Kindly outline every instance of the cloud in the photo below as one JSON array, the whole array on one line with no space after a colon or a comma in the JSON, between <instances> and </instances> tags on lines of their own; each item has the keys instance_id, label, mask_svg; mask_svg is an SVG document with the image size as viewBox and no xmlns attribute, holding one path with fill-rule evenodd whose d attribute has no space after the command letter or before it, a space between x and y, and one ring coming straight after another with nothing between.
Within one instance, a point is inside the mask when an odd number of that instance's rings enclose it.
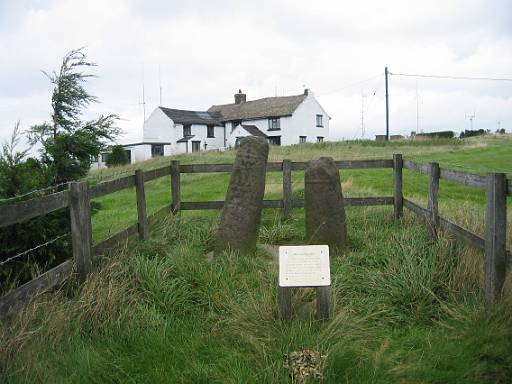
<instances>
[{"instance_id":1,"label":"cloud","mask_svg":"<svg viewBox=\"0 0 512 384\"><path fill-rule=\"evenodd\" d=\"M332 117L335 138L355 138L361 135L362 92L365 96L366 138L384 130L383 68L388 65L392 72L510 77L512 65L512 28L509 18L511 7L507 1L466 0L418 2L401 0L384 2L378 1L342 2L322 0L312 1L293 0L248 2L222 1L156 1L118 0L102 1L54 0L50 1L6 1L0 3L0 51L2 55L2 70L0 74L0 139L7 138L15 121L20 119L24 127L50 118L51 85L40 71L57 69L64 54L71 49L84 46L91 59L100 65L93 71L99 77L90 81L88 90L100 98L101 103L91 107L88 116L98 113L118 113L123 119L120 124L127 134L122 141L138 140L142 134L142 83L145 87L147 115L159 104L159 82L163 90L163 104L174 108L205 109L214 104L231 102L235 91L242 87L250 99L266 96L301 93L304 84L313 90ZM511 83L447 81L418 79L418 91L421 107L421 121L425 130L466 126L464 112L478 110L475 123L492 129L499 117L502 127L512 130ZM390 82L390 105L393 133L408 133L416 127L416 79L393 76ZM340 90L343 86L380 74L370 81Z\"/></svg>"}]
</instances>

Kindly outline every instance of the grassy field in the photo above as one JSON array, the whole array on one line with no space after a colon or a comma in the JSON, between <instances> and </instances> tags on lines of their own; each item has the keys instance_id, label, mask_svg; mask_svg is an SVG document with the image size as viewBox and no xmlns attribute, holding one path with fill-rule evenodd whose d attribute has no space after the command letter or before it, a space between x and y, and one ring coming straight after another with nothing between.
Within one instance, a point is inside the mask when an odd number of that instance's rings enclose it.
<instances>
[{"instance_id":1,"label":"grassy field","mask_svg":"<svg viewBox=\"0 0 512 384\"><path fill-rule=\"evenodd\" d=\"M313 318L313 291L298 289L293 298L295 317L288 325L276 320L276 291L277 265L261 247L254 256L227 254L210 264L204 257L212 249L219 212L185 212L179 217L169 217L151 228L151 238L143 243L133 239L122 249L95 261L94 273L81 288L69 282L57 291L38 297L15 316L2 320L0 331L0 383L83 382L182 383L293 383L285 366L285 355L305 348L320 351L327 355L322 366L324 383L510 383L512 379L512 278L509 272L502 301L492 308L485 308L482 299L483 265L482 254L444 235L435 243L430 241L424 224L407 212L399 223L392 220L392 207L347 208L349 242L346 248L331 256L333 319L323 324ZM512 173L512 140L490 138L483 140L380 143L330 143L271 149L270 161L288 159L299 161L326 156L342 159L389 158L395 152L418 162L438 161L442 167L484 173L493 169ZM481 233L483 222L484 193L449 183L441 183L440 200L442 214ZM95 243L136 221L134 190L126 190L97 200L101 208L92 218ZM277 210L264 211L259 243L294 244L304 243L304 211L296 209L291 221L282 222ZM391 195L391 170L341 171L345 196ZM183 175L183 200L223 200L229 175L211 175ZM149 183L146 194L150 213L170 202L170 179L165 178ZM404 176L406 196L424 204L426 193L426 177L408 172ZM183 163L220 163L233 161L233 152L178 156ZM282 190L279 172L267 175L267 198L279 198ZM92 173L90 182L110 179L134 169L130 167ZM302 172L293 173L294 193L298 198L303 192ZM142 164L148 170L168 163L168 157Z\"/></svg>"},{"instance_id":2,"label":"grassy field","mask_svg":"<svg viewBox=\"0 0 512 384\"><path fill-rule=\"evenodd\" d=\"M512 177L512 137L495 138L463 140L433 140L412 142L408 141L387 143L370 141L312 144L287 147L273 147L268 161L281 161L286 158L295 161L303 161L329 155L337 160L362 159L390 159L394 153L400 153L407 159L423 163L437 160L442 168L461 170L482 174L495 170L506 172ZM481 191L442 180L440 184L440 211L443 216L466 225L477 233L482 233L485 193ZM120 230L135 222L137 217L134 187L96 200L101 206L101 210L93 216L94 243L98 243ZM392 169L372 169L370 170L349 170L340 172L346 197L365 196L392 196ZM183 174L182 179L182 201L224 200L230 174ZM94 172L88 178L92 184L133 173L135 168L154 169L170 163L170 158L158 158L145 163ZM146 188L149 214L170 203L170 177L149 182ZM404 195L408 198L424 204L427 194L427 176L404 170ZM203 163L233 163L234 151L183 155L174 157L184 164ZM279 199L282 193L282 178L279 172L267 174L266 198ZM303 172L293 172L293 194L298 198L303 194ZM469 209L472 215L466 214Z\"/></svg>"}]
</instances>

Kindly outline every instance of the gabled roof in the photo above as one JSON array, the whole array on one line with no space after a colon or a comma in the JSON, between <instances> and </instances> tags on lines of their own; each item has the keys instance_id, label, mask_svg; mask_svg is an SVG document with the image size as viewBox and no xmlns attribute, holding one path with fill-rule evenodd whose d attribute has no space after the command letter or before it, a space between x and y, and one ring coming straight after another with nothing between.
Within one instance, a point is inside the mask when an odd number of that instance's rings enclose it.
<instances>
[{"instance_id":1,"label":"gabled roof","mask_svg":"<svg viewBox=\"0 0 512 384\"><path fill-rule=\"evenodd\" d=\"M240 126L253 136L267 137L267 135L256 127L255 125L242 125Z\"/></svg>"},{"instance_id":2,"label":"gabled roof","mask_svg":"<svg viewBox=\"0 0 512 384\"><path fill-rule=\"evenodd\" d=\"M214 105L208 109L208 113L218 114L221 121L244 120L262 118L269 118L285 116L290 116L303 101L307 96L303 94L292 96L272 97L249 101L237 104Z\"/></svg>"},{"instance_id":3,"label":"gabled roof","mask_svg":"<svg viewBox=\"0 0 512 384\"><path fill-rule=\"evenodd\" d=\"M207 112L197 111L181 110L162 107L159 107L165 114L177 124L193 124L212 125L223 126L220 120L218 114Z\"/></svg>"}]
</instances>

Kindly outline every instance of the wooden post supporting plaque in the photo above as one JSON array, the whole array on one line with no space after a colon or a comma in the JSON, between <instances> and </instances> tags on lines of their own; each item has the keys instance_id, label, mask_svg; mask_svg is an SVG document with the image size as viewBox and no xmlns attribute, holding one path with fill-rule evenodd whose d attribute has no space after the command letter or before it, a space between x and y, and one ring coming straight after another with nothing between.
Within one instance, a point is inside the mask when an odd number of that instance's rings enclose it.
<instances>
[{"instance_id":1,"label":"wooden post supporting plaque","mask_svg":"<svg viewBox=\"0 0 512 384\"><path fill-rule=\"evenodd\" d=\"M327 320L330 316L330 274L329 247L326 245L310 245L306 246L283 246L279 247L279 281L278 294L279 316L281 320L286 321L290 319L292 314L291 292L291 288L310 287L316 288L317 297L316 316L317 320Z\"/></svg>"}]
</instances>

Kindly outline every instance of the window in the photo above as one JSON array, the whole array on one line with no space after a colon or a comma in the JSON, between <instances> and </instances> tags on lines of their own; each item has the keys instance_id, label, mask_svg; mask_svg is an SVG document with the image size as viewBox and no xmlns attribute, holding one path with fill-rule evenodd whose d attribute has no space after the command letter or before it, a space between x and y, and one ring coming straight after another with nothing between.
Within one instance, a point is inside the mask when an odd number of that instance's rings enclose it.
<instances>
[{"instance_id":1,"label":"window","mask_svg":"<svg viewBox=\"0 0 512 384\"><path fill-rule=\"evenodd\" d=\"M325 137L318 136L317 139L317 143L322 143L324 138Z\"/></svg>"},{"instance_id":2,"label":"window","mask_svg":"<svg viewBox=\"0 0 512 384\"><path fill-rule=\"evenodd\" d=\"M153 144L151 147L151 151L152 157L157 157L164 156L164 145L162 144Z\"/></svg>"},{"instance_id":3,"label":"window","mask_svg":"<svg viewBox=\"0 0 512 384\"><path fill-rule=\"evenodd\" d=\"M200 143L202 142L198 141L192 141L192 152L199 152L200 150Z\"/></svg>"},{"instance_id":4,"label":"window","mask_svg":"<svg viewBox=\"0 0 512 384\"><path fill-rule=\"evenodd\" d=\"M305 136L299 136L299 143L306 143L307 137Z\"/></svg>"},{"instance_id":5,"label":"window","mask_svg":"<svg viewBox=\"0 0 512 384\"><path fill-rule=\"evenodd\" d=\"M214 132L214 126L212 125L208 125L207 128L207 138L213 138L215 137Z\"/></svg>"},{"instance_id":6,"label":"window","mask_svg":"<svg viewBox=\"0 0 512 384\"><path fill-rule=\"evenodd\" d=\"M101 159L103 163L106 163L108 158L108 153L102 153L101 155Z\"/></svg>"},{"instance_id":7,"label":"window","mask_svg":"<svg viewBox=\"0 0 512 384\"><path fill-rule=\"evenodd\" d=\"M280 118L271 118L273 119L268 119L268 122L269 126L268 130L280 130Z\"/></svg>"},{"instance_id":8,"label":"window","mask_svg":"<svg viewBox=\"0 0 512 384\"><path fill-rule=\"evenodd\" d=\"M127 154L128 164L131 164L131 150L125 150L126 154Z\"/></svg>"},{"instance_id":9,"label":"window","mask_svg":"<svg viewBox=\"0 0 512 384\"><path fill-rule=\"evenodd\" d=\"M186 137L191 136L191 126L190 124L186 124L184 125L183 126L183 136Z\"/></svg>"},{"instance_id":10,"label":"window","mask_svg":"<svg viewBox=\"0 0 512 384\"><path fill-rule=\"evenodd\" d=\"M268 136L268 140L269 144L279 146L281 145L281 136Z\"/></svg>"},{"instance_id":11,"label":"window","mask_svg":"<svg viewBox=\"0 0 512 384\"><path fill-rule=\"evenodd\" d=\"M319 127L323 127L323 115L319 114L317 114L316 117L316 126Z\"/></svg>"}]
</instances>

